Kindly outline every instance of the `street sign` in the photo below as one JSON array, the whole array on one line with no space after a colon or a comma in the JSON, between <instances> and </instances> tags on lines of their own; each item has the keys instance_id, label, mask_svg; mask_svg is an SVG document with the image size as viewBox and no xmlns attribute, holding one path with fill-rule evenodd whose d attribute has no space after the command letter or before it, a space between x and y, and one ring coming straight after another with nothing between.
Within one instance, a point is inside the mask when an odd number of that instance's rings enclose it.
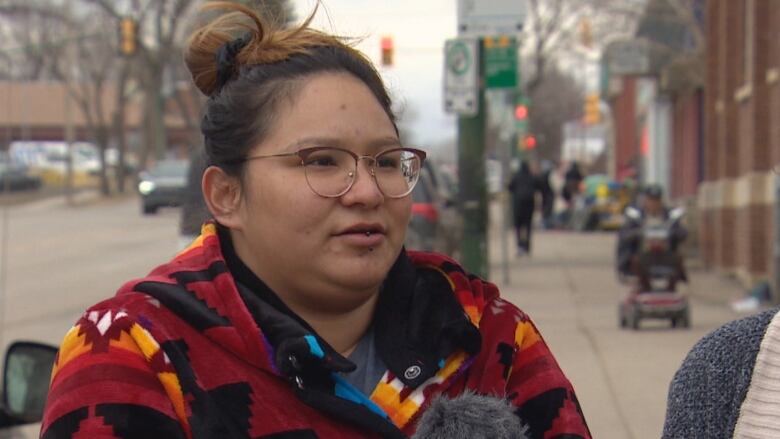
<instances>
[{"instance_id":1,"label":"street sign","mask_svg":"<svg viewBox=\"0 0 780 439\"><path fill-rule=\"evenodd\" d=\"M517 46L515 37L505 35L498 37L484 37L485 80L486 88L515 88L517 85Z\"/></svg>"},{"instance_id":2,"label":"street sign","mask_svg":"<svg viewBox=\"0 0 780 439\"><path fill-rule=\"evenodd\" d=\"M527 13L526 0L458 0L457 8L458 14L458 36L481 36L511 34L516 34L522 31Z\"/></svg>"},{"instance_id":3,"label":"street sign","mask_svg":"<svg viewBox=\"0 0 780 439\"><path fill-rule=\"evenodd\" d=\"M608 70L611 75L619 76L630 75L639 75L648 73L650 68L649 49L645 41L633 39L635 40L628 40L616 41L608 45L606 52L608 63Z\"/></svg>"},{"instance_id":4,"label":"street sign","mask_svg":"<svg viewBox=\"0 0 780 439\"><path fill-rule=\"evenodd\" d=\"M477 40L469 38L447 40L445 44L444 89L444 108L446 112L469 116L475 116L478 112L479 93L478 70L478 61Z\"/></svg>"}]
</instances>

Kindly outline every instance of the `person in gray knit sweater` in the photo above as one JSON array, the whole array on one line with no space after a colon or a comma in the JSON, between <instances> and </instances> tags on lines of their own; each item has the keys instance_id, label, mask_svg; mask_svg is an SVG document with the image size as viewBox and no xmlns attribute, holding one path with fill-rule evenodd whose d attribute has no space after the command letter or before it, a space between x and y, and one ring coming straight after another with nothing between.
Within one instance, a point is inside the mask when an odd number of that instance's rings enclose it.
<instances>
[{"instance_id":1,"label":"person in gray knit sweater","mask_svg":"<svg viewBox=\"0 0 780 439\"><path fill-rule=\"evenodd\" d=\"M780 318L775 318L778 312L776 308L728 323L704 337L692 348L671 382L668 395L666 417L662 438L728 438L742 436L748 432L753 435L755 430L762 430L760 437L779 437L780 431L766 426L778 423L779 414L771 415L775 422L766 422L767 398L762 398L767 392L765 379L773 367L771 358L768 364L766 356L776 356L771 348L780 349L780 343L775 337ZM774 390L769 390L770 396L774 396Z\"/></svg>"}]
</instances>

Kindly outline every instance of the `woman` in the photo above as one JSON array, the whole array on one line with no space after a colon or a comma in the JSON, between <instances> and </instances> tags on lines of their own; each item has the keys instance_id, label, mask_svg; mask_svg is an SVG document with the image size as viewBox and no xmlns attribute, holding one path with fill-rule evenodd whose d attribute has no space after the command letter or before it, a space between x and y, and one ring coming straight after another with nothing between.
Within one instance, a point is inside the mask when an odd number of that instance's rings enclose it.
<instances>
[{"instance_id":1,"label":"woman","mask_svg":"<svg viewBox=\"0 0 780 439\"><path fill-rule=\"evenodd\" d=\"M202 177L203 196L213 217L190 247L143 279L127 282L115 297L90 308L64 339L55 368L43 425L43 437L96 437L106 430L121 438L175 437L192 438L252 437L339 438L378 437L403 438L413 434L437 395L481 394L504 398L532 437L557 434L590 437L572 388L528 317L498 296L495 286L465 273L455 262L434 254L404 252L403 243L411 208L410 195L426 153L400 145L390 100L371 62L336 38L302 26L293 30L273 30L252 9L223 1L210 7L231 10L194 33L185 57L197 87L208 96L202 126L209 165Z\"/></svg>"}]
</instances>

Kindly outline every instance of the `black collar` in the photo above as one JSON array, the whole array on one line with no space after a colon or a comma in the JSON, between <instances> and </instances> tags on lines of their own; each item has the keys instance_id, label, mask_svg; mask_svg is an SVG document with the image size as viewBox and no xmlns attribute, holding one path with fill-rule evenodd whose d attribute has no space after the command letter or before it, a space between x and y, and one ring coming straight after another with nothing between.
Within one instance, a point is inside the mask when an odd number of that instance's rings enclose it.
<instances>
[{"instance_id":1,"label":"black collar","mask_svg":"<svg viewBox=\"0 0 780 439\"><path fill-rule=\"evenodd\" d=\"M472 325L462 306L457 300L446 278L439 271L416 268L403 249L390 271L380 293L374 318L375 339L378 353L390 371L408 386L417 387L436 373L444 359L460 348L473 356L480 351L481 337L478 329ZM219 240L226 263L236 282L240 293L257 323L276 351L284 341L289 343L308 334L315 335L325 351L330 365L320 364L331 370L345 371L354 369L354 364L336 352L299 316L289 309L275 293L243 263L235 252L229 233L225 227L217 225ZM285 355L276 352L277 368L284 370Z\"/></svg>"}]
</instances>

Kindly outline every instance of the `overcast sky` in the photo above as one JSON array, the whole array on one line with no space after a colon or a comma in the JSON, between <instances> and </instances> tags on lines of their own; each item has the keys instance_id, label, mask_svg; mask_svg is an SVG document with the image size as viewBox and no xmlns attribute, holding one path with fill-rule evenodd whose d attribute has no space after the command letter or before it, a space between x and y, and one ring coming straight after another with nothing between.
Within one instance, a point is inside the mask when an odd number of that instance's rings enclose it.
<instances>
[{"instance_id":1,"label":"overcast sky","mask_svg":"<svg viewBox=\"0 0 780 439\"><path fill-rule=\"evenodd\" d=\"M315 27L345 36L365 37L357 47L369 56L377 65L396 103L411 108L409 114L413 114L414 120L409 123L412 133L412 142L425 149L454 140L456 118L442 110L442 88L443 56L445 39L456 37L456 0L321 0L325 8L320 8L315 19ZM382 36L392 36L395 44L394 66L382 67L380 63L380 40ZM299 22L306 17L314 8L315 0L293 0Z\"/></svg>"}]
</instances>

